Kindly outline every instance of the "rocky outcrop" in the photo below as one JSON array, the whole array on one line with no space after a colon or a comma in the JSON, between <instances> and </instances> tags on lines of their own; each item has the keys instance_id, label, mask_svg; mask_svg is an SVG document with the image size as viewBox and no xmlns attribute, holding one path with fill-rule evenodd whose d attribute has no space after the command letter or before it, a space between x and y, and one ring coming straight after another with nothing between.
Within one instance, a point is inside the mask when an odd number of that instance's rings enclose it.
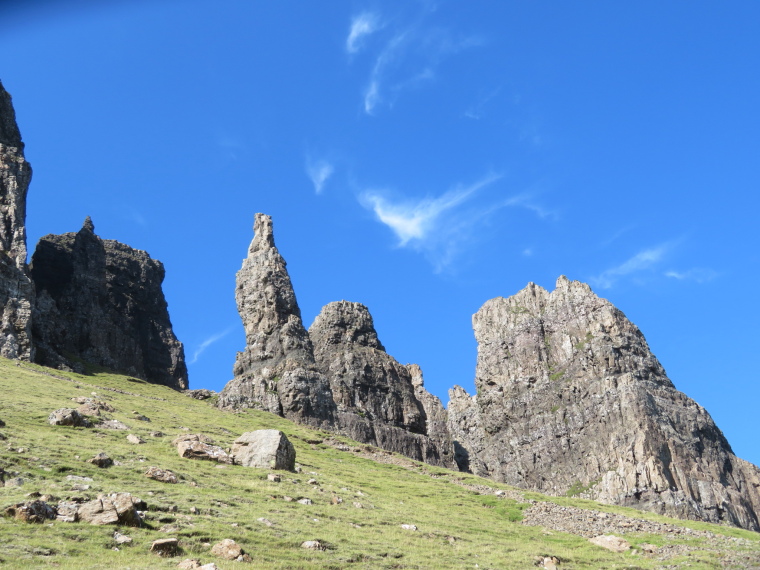
<instances>
[{"instance_id":1,"label":"rocky outcrop","mask_svg":"<svg viewBox=\"0 0 760 570\"><path fill-rule=\"evenodd\" d=\"M449 427L456 442L458 463L480 475L545 493L578 495L603 502L636 507L676 517L727 523L759 531L760 498L757 467L735 457L726 439L703 408L674 388L637 327L609 302L596 296L587 285L560 277L552 294L532 283L513 297L491 299L472 317L478 348L475 397L456 387L450 392Z\"/></svg>"},{"instance_id":2,"label":"rocky outcrop","mask_svg":"<svg viewBox=\"0 0 760 570\"><path fill-rule=\"evenodd\" d=\"M0 356L17 359L32 360L34 356L31 327L31 316L34 299L34 288L29 277L26 264L27 253L25 220L27 193L32 174L31 168L24 156L24 147L15 117L15 113L10 96L0 82Z\"/></svg>"},{"instance_id":3,"label":"rocky outcrop","mask_svg":"<svg viewBox=\"0 0 760 570\"><path fill-rule=\"evenodd\" d=\"M220 407L263 409L300 423L328 427L333 425L335 406L328 381L317 368L309 335L303 325L300 312L284 260L275 246L271 218L263 214L255 214L254 235L241 269L237 273L236 302L245 328L246 346L244 352L239 352L233 369L234 377L220 393L219 402Z\"/></svg>"},{"instance_id":4,"label":"rocky outcrop","mask_svg":"<svg viewBox=\"0 0 760 570\"><path fill-rule=\"evenodd\" d=\"M46 366L82 369L82 362L104 367L177 389L187 389L187 372L182 345L173 333L166 302L161 287L165 273L163 265L145 252L112 240L103 240L94 233L94 227L89 216L79 232L44 236L38 243L30 267L37 297L34 315L33 338L37 348L36 361Z\"/></svg>"},{"instance_id":5,"label":"rocky outcrop","mask_svg":"<svg viewBox=\"0 0 760 570\"><path fill-rule=\"evenodd\" d=\"M367 308L361 304L342 301L328 304L317 317L308 331L314 345L315 358L320 371L329 379L333 397L337 406L339 429L354 439L406 455L411 458L435 464L449 466L453 465L453 454L445 423L445 411L439 401L424 389L420 367L409 368L399 363L387 353L377 337L372 318ZM429 428L437 431L434 439Z\"/></svg>"}]
</instances>

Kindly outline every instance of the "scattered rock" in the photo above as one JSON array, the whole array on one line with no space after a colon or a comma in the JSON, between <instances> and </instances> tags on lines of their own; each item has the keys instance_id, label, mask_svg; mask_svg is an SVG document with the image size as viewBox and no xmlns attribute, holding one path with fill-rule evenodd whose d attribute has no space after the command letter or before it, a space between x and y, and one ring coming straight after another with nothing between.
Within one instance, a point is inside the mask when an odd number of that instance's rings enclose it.
<instances>
[{"instance_id":1,"label":"scattered rock","mask_svg":"<svg viewBox=\"0 0 760 570\"><path fill-rule=\"evenodd\" d=\"M273 474L271 473L267 475L267 480L271 482L281 482L281 478L279 474Z\"/></svg>"},{"instance_id":2,"label":"scattered rock","mask_svg":"<svg viewBox=\"0 0 760 570\"><path fill-rule=\"evenodd\" d=\"M299 499L297 502L304 505L312 505L313 503L311 499L307 498L301 498L303 499Z\"/></svg>"},{"instance_id":3,"label":"scattered rock","mask_svg":"<svg viewBox=\"0 0 760 570\"><path fill-rule=\"evenodd\" d=\"M227 560L235 560L244 554L243 550L233 539L225 539L214 545L211 550L211 554Z\"/></svg>"},{"instance_id":4,"label":"scattered rock","mask_svg":"<svg viewBox=\"0 0 760 570\"><path fill-rule=\"evenodd\" d=\"M307 484L314 485L318 485L318 481L316 479L312 478L307 481Z\"/></svg>"},{"instance_id":5,"label":"scattered rock","mask_svg":"<svg viewBox=\"0 0 760 570\"><path fill-rule=\"evenodd\" d=\"M343 503L343 499L341 497L333 495L331 499L331 503L337 505L337 504L341 504Z\"/></svg>"},{"instance_id":6,"label":"scattered rock","mask_svg":"<svg viewBox=\"0 0 760 570\"><path fill-rule=\"evenodd\" d=\"M27 523L42 523L48 520L56 518L56 509L49 505L45 501L37 500L15 504L9 507L5 511L5 515Z\"/></svg>"},{"instance_id":7,"label":"scattered rock","mask_svg":"<svg viewBox=\"0 0 760 570\"><path fill-rule=\"evenodd\" d=\"M416 525L410 524L403 524L401 525L400 525L402 529L407 530L413 531L417 531L418 529Z\"/></svg>"},{"instance_id":8,"label":"scattered rock","mask_svg":"<svg viewBox=\"0 0 760 570\"><path fill-rule=\"evenodd\" d=\"M152 431L154 432L150 432L150 436L155 438L162 437L165 435L163 432L157 431Z\"/></svg>"},{"instance_id":9,"label":"scattered rock","mask_svg":"<svg viewBox=\"0 0 760 570\"><path fill-rule=\"evenodd\" d=\"M128 544L132 542L133 540L132 538L126 535L122 534L117 531L113 533L113 537L114 541L118 544Z\"/></svg>"},{"instance_id":10,"label":"scattered rock","mask_svg":"<svg viewBox=\"0 0 760 570\"><path fill-rule=\"evenodd\" d=\"M142 519L138 512L147 508L144 502L128 493L114 493L109 495L101 495L97 499L80 504L76 512L76 519L96 525L115 524L126 526L141 526Z\"/></svg>"},{"instance_id":11,"label":"scattered rock","mask_svg":"<svg viewBox=\"0 0 760 570\"><path fill-rule=\"evenodd\" d=\"M227 454L221 447L213 445L197 440L182 440L177 445L178 455L183 458L214 461L221 463L233 464L233 457Z\"/></svg>"},{"instance_id":12,"label":"scattered rock","mask_svg":"<svg viewBox=\"0 0 760 570\"><path fill-rule=\"evenodd\" d=\"M149 551L163 557L168 557L175 556L178 552L178 538L168 538L166 539L160 539L153 542Z\"/></svg>"},{"instance_id":13,"label":"scattered rock","mask_svg":"<svg viewBox=\"0 0 760 570\"><path fill-rule=\"evenodd\" d=\"M112 466L114 463L112 459L104 452L99 453L86 461L93 464L100 468L106 468Z\"/></svg>"},{"instance_id":14,"label":"scattered rock","mask_svg":"<svg viewBox=\"0 0 760 570\"><path fill-rule=\"evenodd\" d=\"M201 400L205 400L210 398L216 394L214 391L206 389L197 389L193 390L188 390L184 393L194 399Z\"/></svg>"},{"instance_id":15,"label":"scattered rock","mask_svg":"<svg viewBox=\"0 0 760 570\"><path fill-rule=\"evenodd\" d=\"M159 468L160 467L150 466L144 475L149 478L162 482L175 484L178 483L178 478L172 471Z\"/></svg>"},{"instance_id":16,"label":"scattered rock","mask_svg":"<svg viewBox=\"0 0 760 570\"><path fill-rule=\"evenodd\" d=\"M356 508L361 509L363 508L363 504L360 502L353 502L353 506Z\"/></svg>"},{"instance_id":17,"label":"scattered rock","mask_svg":"<svg viewBox=\"0 0 760 570\"><path fill-rule=\"evenodd\" d=\"M268 519L266 518L260 517L262 518L258 518L257 521L269 527L275 526L274 525L274 523Z\"/></svg>"},{"instance_id":18,"label":"scattered rock","mask_svg":"<svg viewBox=\"0 0 760 570\"><path fill-rule=\"evenodd\" d=\"M601 535L589 539L589 542L596 545L618 553L628 551L631 547L630 543L624 539L613 535Z\"/></svg>"},{"instance_id":19,"label":"scattered rock","mask_svg":"<svg viewBox=\"0 0 760 570\"><path fill-rule=\"evenodd\" d=\"M535 565L541 568L548 570L557 570L560 564L560 560L554 556L537 556L535 559Z\"/></svg>"},{"instance_id":20,"label":"scattered rock","mask_svg":"<svg viewBox=\"0 0 760 570\"><path fill-rule=\"evenodd\" d=\"M310 540L302 543L300 547L307 549L324 551L327 548L320 541L316 540Z\"/></svg>"},{"instance_id":21,"label":"scattered rock","mask_svg":"<svg viewBox=\"0 0 760 570\"><path fill-rule=\"evenodd\" d=\"M150 422L150 420L148 417L141 414L136 411L132 411L133 417L137 420L146 422Z\"/></svg>"},{"instance_id":22,"label":"scattered rock","mask_svg":"<svg viewBox=\"0 0 760 570\"><path fill-rule=\"evenodd\" d=\"M4 486L7 487L19 487L24 485L25 481L23 478L19 477L15 477L9 479L5 481Z\"/></svg>"},{"instance_id":23,"label":"scattered rock","mask_svg":"<svg viewBox=\"0 0 760 570\"><path fill-rule=\"evenodd\" d=\"M287 496L283 496L283 500L286 502L293 502L295 499L293 497Z\"/></svg>"},{"instance_id":24,"label":"scattered rock","mask_svg":"<svg viewBox=\"0 0 760 570\"><path fill-rule=\"evenodd\" d=\"M134 434L130 434L128 435L127 436L127 441L133 444L144 444L145 440Z\"/></svg>"},{"instance_id":25,"label":"scattered rock","mask_svg":"<svg viewBox=\"0 0 760 570\"><path fill-rule=\"evenodd\" d=\"M659 548L658 546L652 544L646 543L642 543L638 545L638 548L642 550L644 553L649 554L653 554L657 552Z\"/></svg>"},{"instance_id":26,"label":"scattered rock","mask_svg":"<svg viewBox=\"0 0 760 570\"><path fill-rule=\"evenodd\" d=\"M283 432L276 430L258 430L244 433L233 442L231 453L234 457L237 464L250 467L290 470L294 469L296 456L295 449Z\"/></svg>"},{"instance_id":27,"label":"scattered rock","mask_svg":"<svg viewBox=\"0 0 760 570\"><path fill-rule=\"evenodd\" d=\"M201 568L200 559L185 559L177 565L177 568L183 570L191 570Z\"/></svg>"},{"instance_id":28,"label":"scattered rock","mask_svg":"<svg viewBox=\"0 0 760 570\"><path fill-rule=\"evenodd\" d=\"M81 414L76 410L69 408L60 408L49 415L48 421L50 425L54 425L80 427L91 427L92 424Z\"/></svg>"},{"instance_id":29,"label":"scattered rock","mask_svg":"<svg viewBox=\"0 0 760 570\"><path fill-rule=\"evenodd\" d=\"M113 419L109 420L101 420L97 425L99 428L115 430L126 430L130 429L129 427L120 421Z\"/></svg>"},{"instance_id":30,"label":"scattered rock","mask_svg":"<svg viewBox=\"0 0 760 570\"><path fill-rule=\"evenodd\" d=\"M67 481L76 482L91 482L94 480L90 477L82 476L71 475L67 475L66 478Z\"/></svg>"}]
</instances>

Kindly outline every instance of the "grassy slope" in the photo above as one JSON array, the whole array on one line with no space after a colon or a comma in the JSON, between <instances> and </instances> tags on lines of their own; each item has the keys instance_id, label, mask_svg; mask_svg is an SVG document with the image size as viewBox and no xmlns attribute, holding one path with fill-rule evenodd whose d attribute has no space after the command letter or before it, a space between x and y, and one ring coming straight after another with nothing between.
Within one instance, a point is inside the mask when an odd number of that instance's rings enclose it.
<instances>
[{"instance_id":1,"label":"grassy slope","mask_svg":"<svg viewBox=\"0 0 760 570\"><path fill-rule=\"evenodd\" d=\"M460 483L506 489L510 487L468 475L410 462L411 468L375 462L324 443L332 435L299 426L265 412L227 413L166 388L107 373L82 376L0 359L0 418L8 425L0 430L8 439L0 444L0 466L27 479L25 486L0 488L0 508L25 499L31 490L63 497L84 494L70 491L67 474L93 477L89 493L128 491L148 502L150 512L144 528L120 529L135 541L114 551L113 527L55 522L33 525L0 518L0 564L10 568L54 567L67 568L172 568L185 557L201 558L202 563L214 562L221 568L242 568L241 563L215 559L204 544L234 538L255 560L251 567L289 568L531 568L536 555L555 555L563 561L562 568L658 568L664 563L639 555L610 553L574 535L525 526L518 522L522 505L513 500L478 494ZM227 448L240 433L263 428L281 429L294 443L303 474L283 473L282 483L267 482L268 471L180 459L169 441L177 434L204 432ZM94 392L117 409L109 416L128 424L130 432L49 426L48 413L60 407L77 407L69 398ZM151 541L177 535L185 552L178 558L164 560L148 553ZM666 518L569 498L548 498L528 493L531 498L673 522ZM683 525L749 539L760 560L760 534L706 524L678 522ZM152 465L172 470L183 479L178 485L162 484L142 475ZM689 563L691 568L721 567L712 553L693 553L689 558L669 560L667 564ZM121 464L104 470L87 463L86 459L103 450ZM317 539L331 547L323 552L300 549L302 541ZM646 541L662 544L676 540L631 534L628 538L634 545ZM282 495L312 498L313 506L283 501ZM131 431L147 441L142 445L129 444L125 438ZM160 526L177 525L175 533L159 532ZM399 528L403 523L418 525L416 533ZM133 410L148 417L151 422L135 421ZM270 528L256 520L262 516L276 524ZM333 494L345 499L341 505L330 504ZM150 437L152 430L166 433L165 437ZM318 487L306 483L313 476L320 482ZM336 437L353 448L359 444ZM192 506L201 511L191 515Z\"/></svg>"}]
</instances>

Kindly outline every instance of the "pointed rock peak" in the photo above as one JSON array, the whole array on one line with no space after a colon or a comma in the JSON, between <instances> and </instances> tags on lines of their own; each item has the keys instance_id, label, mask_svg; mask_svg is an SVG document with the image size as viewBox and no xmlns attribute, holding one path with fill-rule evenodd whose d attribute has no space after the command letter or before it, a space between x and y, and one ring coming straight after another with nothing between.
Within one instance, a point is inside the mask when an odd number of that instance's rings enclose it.
<instances>
[{"instance_id":1,"label":"pointed rock peak","mask_svg":"<svg viewBox=\"0 0 760 570\"><path fill-rule=\"evenodd\" d=\"M359 303L344 301L330 303L324 307L308 331L315 343L320 342L327 345L346 344L351 344L373 348L378 350L385 351L377 336L372 317L367 307Z\"/></svg>"},{"instance_id":2,"label":"pointed rock peak","mask_svg":"<svg viewBox=\"0 0 760 570\"><path fill-rule=\"evenodd\" d=\"M94 233L94 225L92 221L90 216L87 216L84 221L82 228L83 231L88 231L86 232Z\"/></svg>"},{"instance_id":3,"label":"pointed rock peak","mask_svg":"<svg viewBox=\"0 0 760 570\"><path fill-rule=\"evenodd\" d=\"M556 282L555 290L572 291L580 292L586 294L593 294L589 284L578 281L568 279L565 275L561 275Z\"/></svg>"},{"instance_id":4,"label":"pointed rock peak","mask_svg":"<svg viewBox=\"0 0 760 570\"><path fill-rule=\"evenodd\" d=\"M251 249L254 251L264 248L275 248L272 221L271 216L261 213L256 213L254 217L254 239L251 245Z\"/></svg>"},{"instance_id":5,"label":"pointed rock peak","mask_svg":"<svg viewBox=\"0 0 760 570\"><path fill-rule=\"evenodd\" d=\"M407 364L406 367L409 372L411 376L413 386L416 388L424 388L424 381L422 371L418 364Z\"/></svg>"},{"instance_id":6,"label":"pointed rock peak","mask_svg":"<svg viewBox=\"0 0 760 570\"><path fill-rule=\"evenodd\" d=\"M18 148L21 151L24 147L17 124L11 96L4 88L0 81L0 144Z\"/></svg>"}]
</instances>

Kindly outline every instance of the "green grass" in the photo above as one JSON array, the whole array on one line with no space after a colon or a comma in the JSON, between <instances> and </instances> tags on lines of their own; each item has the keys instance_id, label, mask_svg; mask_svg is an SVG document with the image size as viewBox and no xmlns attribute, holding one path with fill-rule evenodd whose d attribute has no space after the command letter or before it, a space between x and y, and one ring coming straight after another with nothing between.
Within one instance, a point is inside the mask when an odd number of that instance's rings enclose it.
<instances>
[{"instance_id":1,"label":"green grass","mask_svg":"<svg viewBox=\"0 0 760 570\"><path fill-rule=\"evenodd\" d=\"M508 486L469 475L406 460L397 465L375 462L362 456L368 446L322 431L313 430L264 412L249 410L237 413L219 411L207 401L198 401L169 389L100 370L85 376L0 359L0 418L8 425L0 430L8 439L0 443L0 466L26 479L25 486L0 488L0 508L23 500L32 491L60 496L127 491L147 501L149 512L144 528L120 528L134 540L116 552L112 534L116 527L71 523L26 524L0 517L0 566L7 568L173 568L185 557L200 558L202 563L215 562L220 569L261 568L286 569L333 568L532 568L535 555L559 556L563 568L660 568L664 563L641 555L615 554L594 546L582 537L519 524L527 502L473 492L471 485L510 490ZM243 432L264 428L283 430L294 444L303 473L282 473L282 483L268 482L268 471L179 458L169 441L181 433L206 433L226 448ZM90 395L93 391L117 410L108 415L130 426L130 432L49 426L46 419L53 409L76 406L69 398ZM251 565L214 559L209 546L225 538L235 539L254 559ZM550 498L525 492L525 499L542 500L672 522L656 515L565 497ZM702 523L678 523L752 541L748 548L760 556L760 534ZM179 538L183 553L173 559L161 559L147 552L153 540L174 536ZM180 478L179 485L163 484L144 477L144 470L153 465L174 471ZM713 552L689 556L690 568L720 568ZM102 470L86 462L89 457L103 450L121 464ZM71 492L66 475L83 475L94 479L88 492ZM631 543L670 544L675 538L630 535ZM299 546L305 540L320 540L329 546L326 551L306 551ZM282 500L283 495L313 499L310 506ZM135 433L147 442L141 445L127 443L126 433ZM163 525L177 525L176 533L160 532ZM337 440L352 451L340 451L330 444ZM276 524L269 528L256 520L262 516ZM417 532L400 529L401 524L416 524ZM136 421L134 412L148 417L150 422ZM343 504L332 505L332 495L341 496ZM319 481L318 487L306 483L312 476ZM164 437L150 437L155 430L165 433Z\"/></svg>"}]
</instances>

